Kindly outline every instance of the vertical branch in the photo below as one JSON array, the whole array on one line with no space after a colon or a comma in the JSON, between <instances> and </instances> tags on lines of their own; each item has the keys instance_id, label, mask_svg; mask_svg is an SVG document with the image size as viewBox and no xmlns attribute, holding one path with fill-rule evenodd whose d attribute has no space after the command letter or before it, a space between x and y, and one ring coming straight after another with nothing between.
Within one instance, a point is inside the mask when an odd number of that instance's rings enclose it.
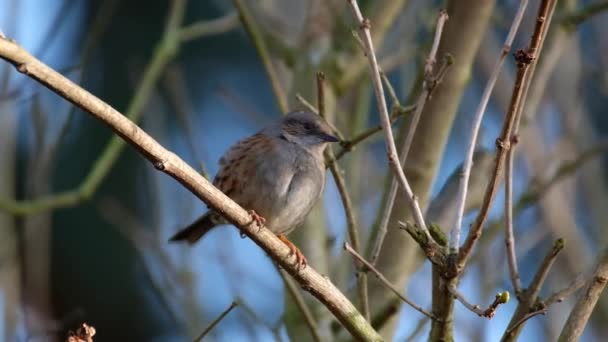
<instances>
[{"instance_id":1,"label":"vertical branch","mask_svg":"<svg viewBox=\"0 0 608 342\"><path fill-rule=\"evenodd\" d=\"M450 232L449 242L449 246L451 253L457 254L460 241L461 228L463 219L468 187L473 161L473 157L482 120L491 95L507 55L508 55L515 36L523 17L528 1L522 0L512 23L508 34L505 40L500 56L496 62L491 75L485 87L479 104L475 113L471 130L471 138L467 148L461 179L459 190L459 201L457 206L458 210L455 222Z\"/></svg>"},{"instance_id":2,"label":"vertical branch","mask_svg":"<svg viewBox=\"0 0 608 342\"><path fill-rule=\"evenodd\" d=\"M364 19L362 15L356 0L348 0L355 19L359 25L360 35L366 49L366 53L370 67L372 81L378 107L381 124L383 129L389 164L406 193L408 202L414 215L416 222L430 241L432 240L424 219L419 203L411 188L399 161L385 98L380 72L375 53L370 31L371 24L368 19Z\"/></svg>"},{"instance_id":3,"label":"vertical branch","mask_svg":"<svg viewBox=\"0 0 608 342\"><path fill-rule=\"evenodd\" d=\"M529 83L533 75L534 67L538 60L544 39L556 4L556 0L543 0L540 4L534 31L530 44L526 50L521 50L516 53L516 58L518 65L517 75L509 108L500 135L496 141L497 154L493 172L485 194L481 208L458 255L458 259L451 272L458 273L462 272L476 242L481 237L482 229L502 175L504 161L507 153L511 146L512 133L516 125L517 119L523 108ZM454 229L456 234L460 231L460 226Z\"/></svg>"},{"instance_id":4,"label":"vertical branch","mask_svg":"<svg viewBox=\"0 0 608 342\"><path fill-rule=\"evenodd\" d=\"M513 288L517 298L522 290L521 280L519 274L515 246L515 242L513 230L513 199L512 191L513 183L513 153L509 152L507 156L506 164L507 163L505 175L505 243L509 272Z\"/></svg>"}]
</instances>

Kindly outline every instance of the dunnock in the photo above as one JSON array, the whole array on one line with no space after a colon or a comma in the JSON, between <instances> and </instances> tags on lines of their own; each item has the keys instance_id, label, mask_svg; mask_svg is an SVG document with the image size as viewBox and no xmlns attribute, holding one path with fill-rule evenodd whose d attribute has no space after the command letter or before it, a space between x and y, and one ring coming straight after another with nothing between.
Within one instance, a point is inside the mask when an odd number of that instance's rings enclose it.
<instances>
[{"instance_id":1,"label":"dunnock","mask_svg":"<svg viewBox=\"0 0 608 342\"><path fill-rule=\"evenodd\" d=\"M306 266L306 259L296 246L284 236L302 223L323 191L325 180L325 167L323 153L328 143L339 141L331 133L331 128L321 117L309 111L295 111L286 115L280 121L269 126L252 136L240 141L229 149L219 161L220 169L212 183L240 205L248 210L258 225L264 224L282 240L295 255L298 266ZM215 226L228 223L218 212L211 210L196 221L173 236L170 241L186 241L192 245Z\"/></svg>"}]
</instances>

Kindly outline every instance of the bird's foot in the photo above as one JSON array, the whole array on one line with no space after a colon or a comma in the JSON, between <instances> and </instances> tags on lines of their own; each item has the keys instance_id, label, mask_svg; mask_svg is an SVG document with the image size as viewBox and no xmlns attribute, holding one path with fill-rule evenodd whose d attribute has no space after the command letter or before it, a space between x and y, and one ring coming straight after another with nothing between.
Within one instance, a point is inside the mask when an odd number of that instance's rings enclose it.
<instances>
[{"instance_id":1,"label":"bird's foot","mask_svg":"<svg viewBox=\"0 0 608 342\"><path fill-rule=\"evenodd\" d=\"M296 267L297 269L301 269L305 268L307 264L307 260L303 253L301 252L297 246L290 241L289 241L285 235L278 235L279 239L286 244L286 245L290 250L290 256L291 254L295 255L296 261Z\"/></svg>"},{"instance_id":2,"label":"bird's foot","mask_svg":"<svg viewBox=\"0 0 608 342\"><path fill-rule=\"evenodd\" d=\"M256 224L258 228L258 233L260 228L262 228L266 222L266 219L258 214L253 210L248 210L248 212L250 215L252 219L252 223L254 223Z\"/></svg>"}]
</instances>

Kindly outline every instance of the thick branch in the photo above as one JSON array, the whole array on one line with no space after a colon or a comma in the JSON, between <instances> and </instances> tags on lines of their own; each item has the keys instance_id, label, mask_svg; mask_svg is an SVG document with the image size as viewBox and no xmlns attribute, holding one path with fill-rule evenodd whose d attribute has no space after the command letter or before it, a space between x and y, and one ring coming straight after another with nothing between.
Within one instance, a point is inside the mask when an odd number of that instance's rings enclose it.
<instances>
[{"instance_id":1,"label":"thick branch","mask_svg":"<svg viewBox=\"0 0 608 342\"><path fill-rule=\"evenodd\" d=\"M578 341L600 296L608 283L608 248L605 248L598 260L596 268L591 278L587 283L583 292L571 312L566 322L558 340L561 342Z\"/></svg>"}]
</instances>

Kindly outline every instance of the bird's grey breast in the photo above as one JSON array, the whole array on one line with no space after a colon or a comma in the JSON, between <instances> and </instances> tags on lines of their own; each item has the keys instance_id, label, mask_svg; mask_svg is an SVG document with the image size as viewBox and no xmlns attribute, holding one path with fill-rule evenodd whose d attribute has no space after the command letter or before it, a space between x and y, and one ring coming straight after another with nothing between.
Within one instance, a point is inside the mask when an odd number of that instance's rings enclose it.
<instances>
[{"instance_id":1,"label":"bird's grey breast","mask_svg":"<svg viewBox=\"0 0 608 342\"><path fill-rule=\"evenodd\" d=\"M323 161L309 152L294 144L289 144L285 147L290 149L289 154L293 157L290 166L290 176L281 200L276 203L279 206L275 224L277 233L287 233L302 223L318 199L323 189L325 181L325 173Z\"/></svg>"}]
</instances>

